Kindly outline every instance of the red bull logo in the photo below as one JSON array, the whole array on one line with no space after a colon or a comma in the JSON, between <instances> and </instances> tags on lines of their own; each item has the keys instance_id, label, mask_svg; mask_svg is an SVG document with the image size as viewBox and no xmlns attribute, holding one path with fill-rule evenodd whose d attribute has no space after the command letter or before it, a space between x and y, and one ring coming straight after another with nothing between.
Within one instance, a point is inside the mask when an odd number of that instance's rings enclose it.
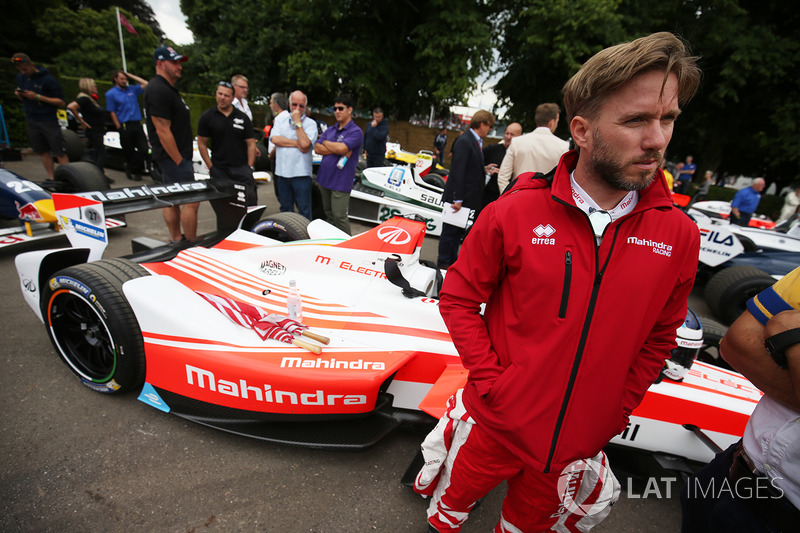
<instances>
[{"instance_id":1,"label":"red bull logo","mask_svg":"<svg viewBox=\"0 0 800 533\"><path fill-rule=\"evenodd\" d=\"M43 218L33 203L28 203L23 206L20 206L19 202L15 201L15 204L19 214L18 217L20 220L29 221L35 221L42 220Z\"/></svg>"}]
</instances>

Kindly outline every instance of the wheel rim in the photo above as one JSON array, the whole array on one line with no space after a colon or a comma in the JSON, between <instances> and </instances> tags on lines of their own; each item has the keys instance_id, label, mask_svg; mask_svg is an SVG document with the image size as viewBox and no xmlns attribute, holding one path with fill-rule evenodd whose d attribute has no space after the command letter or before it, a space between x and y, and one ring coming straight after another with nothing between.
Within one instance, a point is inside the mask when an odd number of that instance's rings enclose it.
<instances>
[{"instance_id":1,"label":"wheel rim","mask_svg":"<svg viewBox=\"0 0 800 533\"><path fill-rule=\"evenodd\" d=\"M113 376L116 369L116 353L114 349L115 344L105 322L91 303L80 295L68 290L60 290L53 294L49 303L47 317L52 337L61 355L74 371L83 377L97 383L108 382Z\"/></svg>"}]
</instances>

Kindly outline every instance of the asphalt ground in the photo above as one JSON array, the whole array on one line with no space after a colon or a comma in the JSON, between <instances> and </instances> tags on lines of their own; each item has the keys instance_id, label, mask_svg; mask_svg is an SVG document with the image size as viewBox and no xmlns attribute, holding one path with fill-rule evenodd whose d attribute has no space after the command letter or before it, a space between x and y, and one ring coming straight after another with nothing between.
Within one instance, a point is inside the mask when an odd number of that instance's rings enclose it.
<instances>
[{"instance_id":1,"label":"asphalt ground","mask_svg":"<svg viewBox=\"0 0 800 533\"><path fill-rule=\"evenodd\" d=\"M42 325L23 301L13 260L20 249L0 248L0 310L3 346L0 362L0 477L0 532L118 532L141 531L166 532L240 531L245 532L424 532L427 502L400 483L424 436L418 432L396 432L364 452L333 452L278 445L220 432L159 411L136 400L136 395L108 396L94 392L82 385L55 354ZM680 507L677 495L680 484L659 477L660 489L646 488L644 482L619 475L623 493L608 519L594 530L600 532L670 532L680 530ZM128 227L111 231L106 258L130 254L130 239L142 236L168 241L168 235L159 210L127 215ZM505 485L499 486L484 499L463 528L464 533L491 531L499 516ZM4 164L9 169L37 182L46 177L38 156ZM259 185L259 197L271 213L278 210L271 184ZM199 231L213 231L215 220L209 204L200 207ZM133 184L120 171L106 170L117 188ZM421 255L435 261L437 239L429 237ZM64 240L28 246L32 249L66 245ZM354 233L369 226L353 224Z\"/></svg>"}]
</instances>

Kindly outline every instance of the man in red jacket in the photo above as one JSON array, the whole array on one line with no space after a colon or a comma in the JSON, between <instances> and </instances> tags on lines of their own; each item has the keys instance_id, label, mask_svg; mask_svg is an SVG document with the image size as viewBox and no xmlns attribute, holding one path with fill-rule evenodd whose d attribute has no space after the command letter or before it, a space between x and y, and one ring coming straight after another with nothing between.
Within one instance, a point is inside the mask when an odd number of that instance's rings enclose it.
<instances>
[{"instance_id":1,"label":"man in red jacket","mask_svg":"<svg viewBox=\"0 0 800 533\"><path fill-rule=\"evenodd\" d=\"M671 137L676 117L698 89L701 73L683 42L670 33L658 33L603 50L590 59L562 89L571 133L578 149L565 154L552 174L522 174L512 189L482 211L456 262L447 272L439 308L470 377L463 391L462 433L455 434L428 512L430 531L458 531L475 502L503 480L508 480L508 491L496 532L587 530L603 516L619 490L608 492L602 487L607 463L601 449L627 426L630 415L658 375L675 344L676 330L684 319L697 265L700 239L696 225L673 205L659 166ZM564 476L592 470L597 490L584 493L578 503Z\"/></svg>"}]
</instances>

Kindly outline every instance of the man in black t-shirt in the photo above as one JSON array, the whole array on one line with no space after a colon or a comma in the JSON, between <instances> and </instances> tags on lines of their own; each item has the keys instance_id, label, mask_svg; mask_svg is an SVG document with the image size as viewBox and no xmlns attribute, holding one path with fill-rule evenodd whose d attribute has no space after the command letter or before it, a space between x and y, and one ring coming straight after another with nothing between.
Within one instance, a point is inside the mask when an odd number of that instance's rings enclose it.
<instances>
[{"instance_id":1,"label":"man in black t-shirt","mask_svg":"<svg viewBox=\"0 0 800 533\"><path fill-rule=\"evenodd\" d=\"M234 90L231 84L223 80L217 85L215 94L217 105L205 111L198 122L198 152L209 169L209 173L212 178L229 180L246 185L246 202L248 206L257 204L256 185L252 175L256 154L256 149L252 123L246 114L233 106ZM213 151L210 156L208 150L209 140Z\"/></svg>"},{"instance_id":2,"label":"man in black t-shirt","mask_svg":"<svg viewBox=\"0 0 800 533\"><path fill-rule=\"evenodd\" d=\"M170 47L163 46L156 49L154 55L156 75L148 84L144 92L144 103L147 115L146 120L154 164L160 168L163 183L194 181L194 174L191 160L193 149L190 110L174 86L181 75L182 63L189 59L179 54ZM184 205L164 208L163 213L172 241L189 240L196 240L198 202Z\"/></svg>"}]
</instances>

